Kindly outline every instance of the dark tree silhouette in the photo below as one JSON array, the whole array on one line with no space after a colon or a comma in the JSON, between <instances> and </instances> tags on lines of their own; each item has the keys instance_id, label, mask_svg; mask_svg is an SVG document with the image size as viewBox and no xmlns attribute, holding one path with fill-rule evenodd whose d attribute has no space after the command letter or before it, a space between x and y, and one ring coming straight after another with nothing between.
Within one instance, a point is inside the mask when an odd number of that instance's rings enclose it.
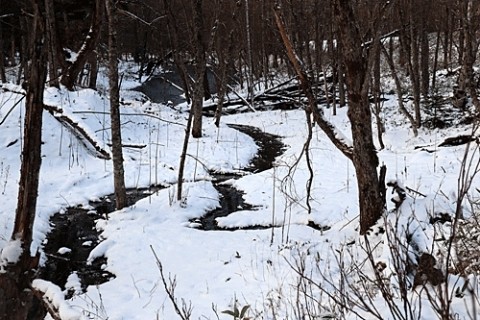
<instances>
[{"instance_id":1,"label":"dark tree silhouette","mask_svg":"<svg viewBox=\"0 0 480 320\"><path fill-rule=\"evenodd\" d=\"M43 0L34 0L24 9L33 13L30 23L29 42L29 59L30 63L26 77L26 102L24 126L24 140L17 206L13 231L11 241L20 241L22 250L19 260L7 266L5 272L0 273L0 319L20 320L42 318L45 313L30 287L34 271L38 266L39 255L32 257L30 252L32 241L33 226L35 218L41 161L42 114L43 108L43 96L46 78L46 52L44 35L45 27L45 18L43 14Z\"/></svg>"}]
</instances>

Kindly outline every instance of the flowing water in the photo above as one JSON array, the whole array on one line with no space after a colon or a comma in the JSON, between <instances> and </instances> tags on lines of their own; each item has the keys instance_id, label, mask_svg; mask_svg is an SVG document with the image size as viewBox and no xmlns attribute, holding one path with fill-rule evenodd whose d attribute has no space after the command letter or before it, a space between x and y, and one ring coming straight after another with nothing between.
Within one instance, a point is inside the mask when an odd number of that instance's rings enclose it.
<instances>
[{"instance_id":1,"label":"flowing water","mask_svg":"<svg viewBox=\"0 0 480 320\"><path fill-rule=\"evenodd\" d=\"M251 210L255 208L244 201L242 192L236 189L229 184L224 182L229 180L241 177L240 175L234 175L230 174L226 175L221 174L211 173L214 178L216 190L220 192L220 206L216 209L197 219L193 219L191 222L197 223L198 228L204 230L225 230L217 226L216 218L226 216L238 210ZM276 158L284 152L285 146L281 141L279 136L266 133L255 127L245 125L229 124L229 126L246 134L251 136L255 141L259 148L257 153L248 166L242 170L249 173L258 173L272 168ZM268 228L268 226L252 226L247 229L259 229Z\"/></svg>"},{"instance_id":2,"label":"flowing water","mask_svg":"<svg viewBox=\"0 0 480 320\"><path fill-rule=\"evenodd\" d=\"M115 210L115 199L114 195L108 195L95 202L90 202L87 207L78 206L67 208L65 212L54 214L50 220L52 231L47 235L44 247L44 251L47 258L46 262L40 273L41 278L51 281L64 289L68 278L72 273L76 273L81 282L83 291L87 286L102 284L115 276L104 270L106 258L99 258L87 264L88 257L93 248L101 241L99 232L95 226L98 219L108 219L108 214ZM219 230L215 218L227 215L235 211L254 209L251 205L245 203L242 192L223 182L240 177L233 175L225 175L211 172L215 186L221 195L220 207L207 214L196 221L203 230ZM229 126L251 136L259 147L258 153L244 171L251 174L260 172L272 168L275 158L283 153L285 147L278 136L266 133L255 127L244 125L231 124ZM143 91L155 102L164 102L165 96L170 101L180 102L180 92L174 87L165 85L161 86L156 82L165 80L156 79L143 87ZM133 189L128 191L129 205L133 204L137 201L150 195L159 189L159 187L153 187L148 189ZM162 101L158 101L159 97L157 90L160 87L169 92L160 94ZM252 226L252 228L267 228L264 226Z\"/></svg>"},{"instance_id":3,"label":"flowing water","mask_svg":"<svg viewBox=\"0 0 480 320\"><path fill-rule=\"evenodd\" d=\"M87 260L90 253L102 239L100 239L100 233L96 228L96 221L100 219L108 219L108 214L115 210L115 195L109 195L101 198L97 201L90 201L88 206L69 207L63 212L56 213L51 217L50 222L52 229L47 235L43 248L47 261L40 271L40 278L53 282L64 290L68 277L75 272L80 280L83 291L87 286L102 284L115 276L102 268L107 260L102 257L87 264ZM161 188L156 186L146 189L127 189L128 202L130 206L142 198L149 196Z\"/></svg>"},{"instance_id":4,"label":"flowing water","mask_svg":"<svg viewBox=\"0 0 480 320\"><path fill-rule=\"evenodd\" d=\"M108 214L115 210L115 198L112 194L101 198L97 201L91 201L88 206L69 207L63 212L54 214L50 220L52 231L48 233L44 246L44 251L47 258L46 262L40 273L41 278L51 281L64 289L68 278L72 273L76 273L81 282L83 291L88 285L97 285L110 280L114 275L102 269L106 262L106 258L99 258L87 264L88 257L93 248L101 241L99 232L95 226L98 219L108 219ZM199 219L202 230L215 230L219 229L214 218L227 215L241 209L254 209L251 205L244 202L243 193L228 185L221 182L240 176L212 173L216 188L221 194L221 207L211 212ZM260 172L271 168L276 157L282 153L285 147L277 136L265 133L255 127L240 125L229 125L232 127L253 137L259 147L258 153L245 170L250 173ZM153 187L148 189L134 189L128 190L128 200L130 205L160 189L160 187Z\"/></svg>"}]
</instances>

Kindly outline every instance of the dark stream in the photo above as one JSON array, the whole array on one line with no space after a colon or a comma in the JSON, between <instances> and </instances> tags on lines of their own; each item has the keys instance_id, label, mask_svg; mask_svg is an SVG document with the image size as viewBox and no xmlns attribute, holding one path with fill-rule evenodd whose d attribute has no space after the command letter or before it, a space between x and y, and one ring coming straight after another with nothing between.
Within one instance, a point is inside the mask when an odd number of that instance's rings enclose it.
<instances>
[{"instance_id":1,"label":"dark stream","mask_svg":"<svg viewBox=\"0 0 480 320\"><path fill-rule=\"evenodd\" d=\"M198 223L198 228L204 230L227 230L218 226L215 218L226 216L238 210L251 210L255 208L244 201L242 192L223 182L232 179L238 178L241 176L230 174L226 175L210 172L214 179L214 185L221 195L220 198L220 207L208 213L203 217L192 220L192 222ZM272 134L266 133L255 127L245 125L229 124L229 126L250 136L254 139L259 148L258 152L249 165L243 171L251 173L258 173L272 168L275 158L283 153L285 149L285 145L280 141L280 137ZM248 229L255 229L268 228L268 226L252 226Z\"/></svg>"},{"instance_id":2,"label":"dark stream","mask_svg":"<svg viewBox=\"0 0 480 320\"><path fill-rule=\"evenodd\" d=\"M96 228L96 221L100 219L108 219L108 214L115 210L115 195L107 195L96 201L89 202L89 206L68 207L65 212L54 214L49 221L53 229L47 235L44 250L47 260L40 272L41 278L52 282L64 289L69 276L75 272L79 278L83 291L90 285L97 285L108 281L115 276L102 268L106 262L106 258L99 258L87 264L87 260L90 253L102 240L99 232ZM227 180L240 177L233 175L228 175L211 172L217 189L221 194L221 207L209 213L196 221L201 225L200 229L207 230L219 230L215 218L227 215L241 209L254 209L243 200L243 193L226 184L221 183ZM232 127L253 137L259 147L258 153L249 166L243 170L252 173L266 170L272 167L273 160L284 151L285 147L281 142L278 137L264 132L255 127L240 125L229 125ZM128 200L129 206L157 191L162 187L153 187L148 189L134 189L128 190Z\"/></svg>"},{"instance_id":3,"label":"dark stream","mask_svg":"<svg viewBox=\"0 0 480 320\"><path fill-rule=\"evenodd\" d=\"M52 229L47 235L46 242L43 247L47 260L45 264L40 271L40 278L53 282L64 289L68 278L75 271L81 281L82 290L85 290L87 286L100 284L110 280L114 275L102 269L102 267L106 262L106 258L99 258L87 265L87 259L91 251L101 242L100 233L96 228L96 221L102 219L108 219L108 214L115 210L115 195L108 195L99 199L99 201L90 201L89 206L83 207L84 206L69 207L64 212L55 214L51 217L50 222ZM155 186L147 189L131 189L127 190L128 202L130 206L142 198L149 196L160 189L160 186Z\"/></svg>"},{"instance_id":4,"label":"dark stream","mask_svg":"<svg viewBox=\"0 0 480 320\"><path fill-rule=\"evenodd\" d=\"M106 262L106 258L99 258L87 265L87 259L90 253L102 240L96 226L96 221L100 219L108 219L108 213L115 211L115 198L112 194L103 197L98 201L90 202L88 207L79 206L66 208L66 212L54 214L50 221L52 228L51 232L47 235L44 250L47 260L44 267L40 271L40 277L56 284L64 289L69 276L75 272L80 279L83 291L88 285L97 285L107 281L116 276L102 269ZM202 230L219 230L215 218L227 215L235 211L242 210L255 209L250 205L244 202L243 193L228 185L221 183L240 176L219 174L211 171L215 186L221 195L221 207L196 220ZM257 128L245 125L236 125L232 124L228 126L251 136L259 147L258 153L244 171L250 173L257 173L271 168L276 157L284 153L285 147L280 140L280 137L263 132ZM167 83L173 79L156 79L142 88L144 92L155 102L165 103L165 98L177 104L182 99L179 91ZM128 190L129 206L157 191L162 187L154 187L147 189L136 189ZM264 226L253 226L250 228L267 228Z\"/></svg>"}]
</instances>

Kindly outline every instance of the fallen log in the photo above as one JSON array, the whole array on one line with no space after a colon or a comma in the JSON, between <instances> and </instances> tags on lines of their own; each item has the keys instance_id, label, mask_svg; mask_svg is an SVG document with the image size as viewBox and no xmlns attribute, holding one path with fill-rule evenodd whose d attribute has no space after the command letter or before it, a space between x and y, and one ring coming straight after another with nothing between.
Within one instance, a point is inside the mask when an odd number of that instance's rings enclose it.
<instances>
[{"instance_id":1,"label":"fallen log","mask_svg":"<svg viewBox=\"0 0 480 320\"><path fill-rule=\"evenodd\" d=\"M460 136L446 138L443 142L438 145L440 147L448 147L461 145L466 144L475 140L475 137L471 135L458 135Z\"/></svg>"},{"instance_id":2,"label":"fallen log","mask_svg":"<svg viewBox=\"0 0 480 320\"><path fill-rule=\"evenodd\" d=\"M80 143L84 146L89 153L98 158L106 160L110 160L111 158L109 152L102 148L79 124L67 116L63 114L63 110L59 107L47 105L44 104L44 109L47 111L76 137Z\"/></svg>"}]
</instances>

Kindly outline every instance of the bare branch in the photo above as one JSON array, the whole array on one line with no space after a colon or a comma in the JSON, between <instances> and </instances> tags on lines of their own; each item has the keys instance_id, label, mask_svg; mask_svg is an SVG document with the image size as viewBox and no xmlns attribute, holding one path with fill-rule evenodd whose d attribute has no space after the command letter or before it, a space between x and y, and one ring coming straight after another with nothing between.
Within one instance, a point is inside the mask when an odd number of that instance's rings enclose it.
<instances>
[{"instance_id":1,"label":"bare branch","mask_svg":"<svg viewBox=\"0 0 480 320\"><path fill-rule=\"evenodd\" d=\"M152 245L150 245L151 250L155 258L160 274L163 285L168 297L172 304L176 312L182 320L189 320L191 316L192 308L191 304L187 305L182 298L182 305L181 308L175 296L176 280L175 276L173 279L170 276L169 278L168 284L163 271L163 266L161 262Z\"/></svg>"},{"instance_id":2,"label":"bare branch","mask_svg":"<svg viewBox=\"0 0 480 320\"><path fill-rule=\"evenodd\" d=\"M353 157L353 147L347 143L344 139L341 138L336 128L329 122L325 118L322 110L318 108L312 89L312 88L309 78L300 62L298 57L288 36L285 28L285 24L277 6L274 11L276 23L287 53L287 55L299 79L302 89L308 100L308 104L306 110L308 119L313 114L313 119L320 127L331 141L347 158L352 159Z\"/></svg>"},{"instance_id":3,"label":"bare branch","mask_svg":"<svg viewBox=\"0 0 480 320\"><path fill-rule=\"evenodd\" d=\"M148 22L131 12L129 11L118 8L118 12L124 15L132 18L148 26L151 26L156 22L167 17L166 15L159 16L154 19L150 22Z\"/></svg>"}]
</instances>

